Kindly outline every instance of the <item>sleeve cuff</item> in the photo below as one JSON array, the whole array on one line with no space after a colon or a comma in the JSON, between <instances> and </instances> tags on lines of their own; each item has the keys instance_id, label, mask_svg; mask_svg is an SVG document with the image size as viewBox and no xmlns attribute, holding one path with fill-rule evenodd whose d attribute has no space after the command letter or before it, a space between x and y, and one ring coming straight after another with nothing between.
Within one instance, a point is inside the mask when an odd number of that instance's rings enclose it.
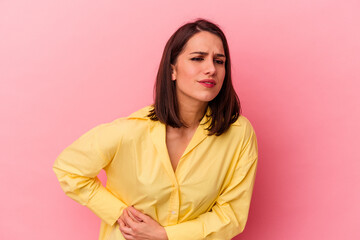
<instances>
[{"instance_id":1,"label":"sleeve cuff","mask_svg":"<svg viewBox=\"0 0 360 240\"><path fill-rule=\"evenodd\" d=\"M202 233L203 227L201 223L195 220L191 220L193 221L189 221L174 225L164 227L168 237L168 240L180 240L189 239L198 240L203 239L203 235Z\"/></svg>"},{"instance_id":2,"label":"sleeve cuff","mask_svg":"<svg viewBox=\"0 0 360 240\"><path fill-rule=\"evenodd\" d=\"M121 215L123 211L127 206L102 185L101 185L98 190L96 194L91 198L87 204L87 207L91 210L99 217L109 225L112 226L118 219Z\"/></svg>"}]
</instances>

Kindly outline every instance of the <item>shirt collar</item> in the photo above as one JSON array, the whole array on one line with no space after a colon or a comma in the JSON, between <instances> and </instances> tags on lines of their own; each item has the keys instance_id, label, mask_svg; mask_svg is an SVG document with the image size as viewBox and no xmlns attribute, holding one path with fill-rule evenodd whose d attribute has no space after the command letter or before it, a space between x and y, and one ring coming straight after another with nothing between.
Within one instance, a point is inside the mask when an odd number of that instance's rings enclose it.
<instances>
[{"instance_id":1,"label":"shirt collar","mask_svg":"<svg viewBox=\"0 0 360 240\"><path fill-rule=\"evenodd\" d=\"M131 119L141 119L145 120L150 118L147 116L153 107L152 105L148 105L135 112L131 114L126 118ZM202 119L201 118L200 124L204 130L208 127L210 126L211 120L211 108L208 106L205 114ZM240 125L238 120L234 122L233 125ZM239 118L241 117L240 115Z\"/></svg>"}]
</instances>

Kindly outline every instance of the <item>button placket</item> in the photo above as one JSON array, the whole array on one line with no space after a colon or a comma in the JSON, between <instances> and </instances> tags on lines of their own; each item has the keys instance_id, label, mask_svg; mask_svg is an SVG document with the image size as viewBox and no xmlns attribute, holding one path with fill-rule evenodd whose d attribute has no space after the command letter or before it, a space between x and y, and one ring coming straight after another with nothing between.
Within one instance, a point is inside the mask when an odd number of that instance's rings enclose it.
<instances>
[{"instance_id":1,"label":"button placket","mask_svg":"<svg viewBox=\"0 0 360 240\"><path fill-rule=\"evenodd\" d=\"M168 220L170 225L172 225L177 224L178 220L179 206L179 189L177 183L173 188L172 194L171 194L169 214Z\"/></svg>"}]
</instances>

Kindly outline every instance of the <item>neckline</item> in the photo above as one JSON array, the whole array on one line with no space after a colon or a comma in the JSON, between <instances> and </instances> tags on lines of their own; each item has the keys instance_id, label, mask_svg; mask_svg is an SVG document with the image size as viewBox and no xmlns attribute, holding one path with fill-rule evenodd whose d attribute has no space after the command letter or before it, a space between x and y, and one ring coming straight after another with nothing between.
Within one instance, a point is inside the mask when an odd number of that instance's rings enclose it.
<instances>
[{"instance_id":1,"label":"neckline","mask_svg":"<svg viewBox=\"0 0 360 240\"><path fill-rule=\"evenodd\" d=\"M208 105L207 110L196 129L191 139L183 153L179 159L175 171L172 166L171 162L166 143L166 125L158 121L151 121L150 133L154 145L167 172L174 182L178 182L176 176L181 168L181 163L183 158L187 155L197 146L205 139L208 137L208 130L205 129L210 125L211 121L210 116L211 110Z\"/></svg>"}]
</instances>

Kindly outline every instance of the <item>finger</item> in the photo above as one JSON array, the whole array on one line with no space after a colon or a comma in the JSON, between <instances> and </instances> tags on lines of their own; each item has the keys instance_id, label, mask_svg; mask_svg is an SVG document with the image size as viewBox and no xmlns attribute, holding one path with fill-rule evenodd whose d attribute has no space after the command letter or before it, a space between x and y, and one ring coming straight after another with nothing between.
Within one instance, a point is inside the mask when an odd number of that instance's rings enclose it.
<instances>
[{"instance_id":1,"label":"finger","mask_svg":"<svg viewBox=\"0 0 360 240\"><path fill-rule=\"evenodd\" d=\"M127 211L128 215L136 222L143 222L143 220L138 218L139 217L135 217L130 211Z\"/></svg>"},{"instance_id":2,"label":"finger","mask_svg":"<svg viewBox=\"0 0 360 240\"><path fill-rule=\"evenodd\" d=\"M139 223L136 222L129 216L128 211L124 211L124 216L125 220L129 227L133 229L137 227L134 226Z\"/></svg>"},{"instance_id":3,"label":"finger","mask_svg":"<svg viewBox=\"0 0 360 240\"><path fill-rule=\"evenodd\" d=\"M120 229L127 231L128 230L124 230L130 228L126 226L125 222L121 219L119 221L119 225Z\"/></svg>"},{"instance_id":4,"label":"finger","mask_svg":"<svg viewBox=\"0 0 360 240\"><path fill-rule=\"evenodd\" d=\"M123 222L125 226L127 224L124 222L123 213L121 213L123 214L119 217L118 222L120 226L120 222Z\"/></svg>"},{"instance_id":5,"label":"finger","mask_svg":"<svg viewBox=\"0 0 360 240\"><path fill-rule=\"evenodd\" d=\"M119 223L120 223L119 226L120 230L124 237L126 237L126 239L131 239L133 232L131 228L126 226L123 220L120 220Z\"/></svg>"},{"instance_id":6,"label":"finger","mask_svg":"<svg viewBox=\"0 0 360 240\"><path fill-rule=\"evenodd\" d=\"M123 222L124 222L125 226L129 227L129 225L126 220L125 217L124 211L125 212L124 210L123 213L120 218Z\"/></svg>"},{"instance_id":7,"label":"finger","mask_svg":"<svg viewBox=\"0 0 360 240\"><path fill-rule=\"evenodd\" d=\"M121 228L120 231L123 237L127 240L134 240L135 239L133 235L125 233Z\"/></svg>"},{"instance_id":8,"label":"finger","mask_svg":"<svg viewBox=\"0 0 360 240\"><path fill-rule=\"evenodd\" d=\"M135 217L140 220L144 222L148 219L148 216L139 211L133 207L132 206L127 208L130 213Z\"/></svg>"},{"instance_id":9,"label":"finger","mask_svg":"<svg viewBox=\"0 0 360 240\"><path fill-rule=\"evenodd\" d=\"M131 236L121 232L121 233L125 240L133 240L135 239Z\"/></svg>"}]
</instances>

